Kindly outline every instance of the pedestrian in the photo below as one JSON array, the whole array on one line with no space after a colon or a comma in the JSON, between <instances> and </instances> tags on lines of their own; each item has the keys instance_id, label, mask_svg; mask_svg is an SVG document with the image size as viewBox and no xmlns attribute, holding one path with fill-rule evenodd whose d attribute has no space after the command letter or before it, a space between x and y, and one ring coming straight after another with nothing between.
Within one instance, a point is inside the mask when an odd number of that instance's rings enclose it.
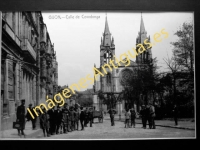
<instances>
[{"instance_id":1,"label":"pedestrian","mask_svg":"<svg viewBox=\"0 0 200 150\"><path fill-rule=\"evenodd\" d=\"M21 105L17 107L17 113L16 111L17 121L15 122L19 122L21 125L21 129L18 129L18 134L21 138L21 135L24 135L24 139L26 136L24 132L25 126L26 121L25 123L25 116L26 118L25 113L25 99L22 99L21 101Z\"/></svg>"},{"instance_id":2,"label":"pedestrian","mask_svg":"<svg viewBox=\"0 0 200 150\"><path fill-rule=\"evenodd\" d=\"M156 117L155 112L155 108L152 104L151 102L150 105L150 109L149 107L150 111L150 119L151 125L150 129L156 129L155 122L155 115Z\"/></svg>"},{"instance_id":3,"label":"pedestrian","mask_svg":"<svg viewBox=\"0 0 200 150\"><path fill-rule=\"evenodd\" d=\"M38 117L36 115L33 109L34 109L34 107L32 108L32 104L29 104L29 109L33 116L33 117L31 115L28 110L26 115L27 121L30 121L31 120L32 123L32 128L34 130L36 129L36 118ZM34 117L34 118L33 118Z\"/></svg>"},{"instance_id":4,"label":"pedestrian","mask_svg":"<svg viewBox=\"0 0 200 150\"><path fill-rule=\"evenodd\" d=\"M55 106L53 106L52 109L51 108L48 112L50 119L50 133L51 135L55 135L56 133L56 113Z\"/></svg>"},{"instance_id":5,"label":"pedestrian","mask_svg":"<svg viewBox=\"0 0 200 150\"><path fill-rule=\"evenodd\" d=\"M140 112L140 116L142 120L143 128L146 129L146 124L147 120L146 117L147 119L146 113L146 109L145 105L142 105Z\"/></svg>"},{"instance_id":6,"label":"pedestrian","mask_svg":"<svg viewBox=\"0 0 200 150\"><path fill-rule=\"evenodd\" d=\"M108 112L110 115L111 122L111 126L115 126L114 120L114 116L116 113L116 109L115 111L112 107L109 111L108 109Z\"/></svg>"},{"instance_id":7,"label":"pedestrian","mask_svg":"<svg viewBox=\"0 0 200 150\"><path fill-rule=\"evenodd\" d=\"M45 108L43 106L42 111L44 112L39 115L40 121L40 126L43 131L44 137L47 137L45 136L50 137L50 130L49 132L50 124L50 119L49 121L50 118L48 113L47 113Z\"/></svg>"},{"instance_id":8,"label":"pedestrian","mask_svg":"<svg viewBox=\"0 0 200 150\"><path fill-rule=\"evenodd\" d=\"M131 128L133 125L133 128L135 128L135 124L136 112L134 108L132 107L130 111L131 115Z\"/></svg>"},{"instance_id":9,"label":"pedestrian","mask_svg":"<svg viewBox=\"0 0 200 150\"><path fill-rule=\"evenodd\" d=\"M125 117L125 129L126 127L129 128L129 122L131 115L128 108L127 110L126 108Z\"/></svg>"},{"instance_id":10,"label":"pedestrian","mask_svg":"<svg viewBox=\"0 0 200 150\"><path fill-rule=\"evenodd\" d=\"M64 107L62 110L62 119L63 129L63 133L65 133L69 132L69 111L67 107L69 105L66 103L65 102Z\"/></svg>"},{"instance_id":11,"label":"pedestrian","mask_svg":"<svg viewBox=\"0 0 200 150\"><path fill-rule=\"evenodd\" d=\"M89 112L87 106L85 112L85 117L84 126L87 127L88 122L89 118L89 116L88 118Z\"/></svg>"},{"instance_id":12,"label":"pedestrian","mask_svg":"<svg viewBox=\"0 0 200 150\"><path fill-rule=\"evenodd\" d=\"M83 107L81 105L80 110L81 108L80 116L81 130L84 130L84 126L85 116L85 112L83 111Z\"/></svg>"},{"instance_id":13,"label":"pedestrian","mask_svg":"<svg viewBox=\"0 0 200 150\"><path fill-rule=\"evenodd\" d=\"M75 107L71 106L69 111L70 115L69 120L71 122L70 125L70 130L73 131L75 130L74 123L75 125L75 121L74 118L75 120L75 115L74 108Z\"/></svg>"},{"instance_id":14,"label":"pedestrian","mask_svg":"<svg viewBox=\"0 0 200 150\"><path fill-rule=\"evenodd\" d=\"M173 110L172 109L174 117L175 125L176 127L178 124L178 112L179 114L177 106L175 103Z\"/></svg>"},{"instance_id":15,"label":"pedestrian","mask_svg":"<svg viewBox=\"0 0 200 150\"><path fill-rule=\"evenodd\" d=\"M63 116L62 118L62 112L60 107L58 104L56 112L56 134L60 134L58 133L62 134L62 120Z\"/></svg>"},{"instance_id":16,"label":"pedestrian","mask_svg":"<svg viewBox=\"0 0 200 150\"><path fill-rule=\"evenodd\" d=\"M89 109L88 118L90 123L90 127L92 127L93 119L93 112L92 108Z\"/></svg>"},{"instance_id":17,"label":"pedestrian","mask_svg":"<svg viewBox=\"0 0 200 150\"><path fill-rule=\"evenodd\" d=\"M75 116L74 121L75 119L75 130L78 130L79 128L79 120L80 116L79 111L77 107L75 107L74 112Z\"/></svg>"},{"instance_id":18,"label":"pedestrian","mask_svg":"<svg viewBox=\"0 0 200 150\"><path fill-rule=\"evenodd\" d=\"M146 124L148 121L149 127L150 130L152 128L152 124L150 114L150 105L148 103L146 106L146 110L145 108L146 112L145 110L146 114L145 117L146 115Z\"/></svg>"}]
</instances>

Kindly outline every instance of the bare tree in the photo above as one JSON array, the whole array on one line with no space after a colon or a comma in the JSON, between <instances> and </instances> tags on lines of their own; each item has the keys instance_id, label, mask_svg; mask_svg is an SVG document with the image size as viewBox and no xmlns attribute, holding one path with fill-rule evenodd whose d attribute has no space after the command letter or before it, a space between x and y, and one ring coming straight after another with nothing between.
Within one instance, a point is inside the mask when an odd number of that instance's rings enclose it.
<instances>
[{"instance_id":1,"label":"bare tree","mask_svg":"<svg viewBox=\"0 0 200 150\"><path fill-rule=\"evenodd\" d=\"M167 54L167 58L162 59L165 61L165 62L168 68L169 69L172 76L173 82L172 81L173 85L173 91L174 103L177 103L176 98L176 88L177 84L176 86L177 77L177 73L180 71L181 67L179 63L178 64L177 60L175 56L172 56L170 59L168 55Z\"/></svg>"}]
</instances>

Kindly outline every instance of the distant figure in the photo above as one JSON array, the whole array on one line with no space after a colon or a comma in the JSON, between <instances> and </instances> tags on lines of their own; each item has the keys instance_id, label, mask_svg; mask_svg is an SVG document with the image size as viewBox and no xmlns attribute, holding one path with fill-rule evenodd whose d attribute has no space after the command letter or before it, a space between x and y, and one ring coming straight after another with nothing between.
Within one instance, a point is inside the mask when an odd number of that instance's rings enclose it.
<instances>
[{"instance_id":1,"label":"distant figure","mask_svg":"<svg viewBox=\"0 0 200 150\"><path fill-rule=\"evenodd\" d=\"M142 105L140 112L140 116L142 119L143 128L146 129L147 116L146 115L146 109L145 105Z\"/></svg>"},{"instance_id":2,"label":"distant figure","mask_svg":"<svg viewBox=\"0 0 200 150\"><path fill-rule=\"evenodd\" d=\"M71 106L69 112L70 115L69 120L71 123L70 122L71 126L70 128L72 132L73 131L75 130L75 115L74 108L75 107Z\"/></svg>"},{"instance_id":3,"label":"distant figure","mask_svg":"<svg viewBox=\"0 0 200 150\"><path fill-rule=\"evenodd\" d=\"M108 112L110 115L111 122L111 126L115 126L114 119L114 115L116 114L116 110L115 110L111 108Z\"/></svg>"},{"instance_id":4,"label":"distant figure","mask_svg":"<svg viewBox=\"0 0 200 150\"><path fill-rule=\"evenodd\" d=\"M65 102L64 107L62 110L62 117L63 131L66 135L67 132L69 132L69 111L67 107L68 104L66 103Z\"/></svg>"},{"instance_id":5,"label":"distant figure","mask_svg":"<svg viewBox=\"0 0 200 150\"><path fill-rule=\"evenodd\" d=\"M25 105L24 107L25 103L25 99L22 99L21 101L21 105L17 107L17 114L16 112L17 119L17 123L18 121L21 125L21 129L18 129L18 134L21 138L21 135L24 135L25 138L26 136L24 132L25 126L26 121L25 123ZM21 134L20 132L21 130Z\"/></svg>"},{"instance_id":6,"label":"distant figure","mask_svg":"<svg viewBox=\"0 0 200 150\"><path fill-rule=\"evenodd\" d=\"M129 128L129 120L131 119L131 115L128 108L127 110L126 108L125 117L125 129L126 127Z\"/></svg>"},{"instance_id":7,"label":"distant figure","mask_svg":"<svg viewBox=\"0 0 200 150\"><path fill-rule=\"evenodd\" d=\"M53 106L52 109L51 108L48 112L50 119L50 133L51 135L55 135L56 133L56 113L55 106Z\"/></svg>"},{"instance_id":8,"label":"distant figure","mask_svg":"<svg viewBox=\"0 0 200 150\"><path fill-rule=\"evenodd\" d=\"M86 108L85 113L85 118L84 125L86 128L89 120L89 116L88 118L89 114L88 108Z\"/></svg>"},{"instance_id":9,"label":"distant figure","mask_svg":"<svg viewBox=\"0 0 200 150\"><path fill-rule=\"evenodd\" d=\"M81 130L84 130L84 125L85 117L85 113L82 106L79 108L81 109L80 116Z\"/></svg>"},{"instance_id":10,"label":"distant figure","mask_svg":"<svg viewBox=\"0 0 200 150\"><path fill-rule=\"evenodd\" d=\"M131 111L130 109L131 117L131 128L133 126L135 129L135 124L136 112L134 108L132 107Z\"/></svg>"},{"instance_id":11,"label":"distant figure","mask_svg":"<svg viewBox=\"0 0 200 150\"><path fill-rule=\"evenodd\" d=\"M150 111L150 117L149 115L150 119L151 124L150 129L156 129L155 122L155 108L151 102L150 104L150 109L149 107Z\"/></svg>"},{"instance_id":12,"label":"distant figure","mask_svg":"<svg viewBox=\"0 0 200 150\"><path fill-rule=\"evenodd\" d=\"M32 125L32 129L35 130L36 128L36 117L37 117L32 107L32 104L29 104L29 109L34 117L34 120L32 117L30 113L29 112L28 110L26 115L27 121L30 121L31 119Z\"/></svg>"},{"instance_id":13,"label":"distant figure","mask_svg":"<svg viewBox=\"0 0 200 150\"><path fill-rule=\"evenodd\" d=\"M60 134L58 133L62 134L62 118L63 118L61 109L59 105L57 106L56 115L56 134Z\"/></svg>"},{"instance_id":14,"label":"distant figure","mask_svg":"<svg viewBox=\"0 0 200 150\"><path fill-rule=\"evenodd\" d=\"M92 108L89 109L88 118L90 123L90 127L92 127L93 119L93 112Z\"/></svg>"},{"instance_id":15,"label":"distant figure","mask_svg":"<svg viewBox=\"0 0 200 150\"><path fill-rule=\"evenodd\" d=\"M79 130L79 122L80 116L79 111L77 107L76 106L74 110L75 116L75 130Z\"/></svg>"},{"instance_id":16,"label":"distant figure","mask_svg":"<svg viewBox=\"0 0 200 150\"><path fill-rule=\"evenodd\" d=\"M40 127L42 128L44 136L44 137L48 136L46 137L50 137L50 133L49 129L50 127L50 123L49 118L50 120L49 114L47 113L45 108L43 107L42 109L43 113L41 113L39 117L40 119Z\"/></svg>"},{"instance_id":17,"label":"distant figure","mask_svg":"<svg viewBox=\"0 0 200 150\"><path fill-rule=\"evenodd\" d=\"M174 119L176 127L178 124L178 109L175 103L173 110Z\"/></svg>"}]
</instances>

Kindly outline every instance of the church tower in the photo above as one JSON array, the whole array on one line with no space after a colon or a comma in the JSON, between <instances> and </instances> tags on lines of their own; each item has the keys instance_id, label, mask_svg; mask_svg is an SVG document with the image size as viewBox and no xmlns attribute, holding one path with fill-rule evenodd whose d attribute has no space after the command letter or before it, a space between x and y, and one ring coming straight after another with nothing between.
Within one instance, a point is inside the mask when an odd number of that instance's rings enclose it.
<instances>
[{"instance_id":1,"label":"church tower","mask_svg":"<svg viewBox=\"0 0 200 150\"><path fill-rule=\"evenodd\" d=\"M104 31L103 36L101 39L100 52L100 68L101 72L103 72L105 71L101 68L105 65L103 64L109 64L110 60L113 60L113 56L115 55L115 49L114 40L113 36L111 39L111 34L109 28L107 18L107 16L106 15L105 27ZM101 89L104 92L110 92L112 87L112 80L113 72L109 70L109 69L106 65L105 68L107 72L108 73L103 76L105 77L100 77Z\"/></svg>"},{"instance_id":2,"label":"church tower","mask_svg":"<svg viewBox=\"0 0 200 150\"><path fill-rule=\"evenodd\" d=\"M147 40L150 44L150 37L151 36L147 37L147 33L145 29L144 23L142 15L141 16L140 31L139 30L138 35L136 39L136 47L139 44L143 44L146 49L144 42L147 38ZM152 59L152 55L151 48L150 48L148 49L147 49L141 54L136 57L136 63L139 64L144 64L148 62ZM136 49L138 53L138 46Z\"/></svg>"}]
</instances>

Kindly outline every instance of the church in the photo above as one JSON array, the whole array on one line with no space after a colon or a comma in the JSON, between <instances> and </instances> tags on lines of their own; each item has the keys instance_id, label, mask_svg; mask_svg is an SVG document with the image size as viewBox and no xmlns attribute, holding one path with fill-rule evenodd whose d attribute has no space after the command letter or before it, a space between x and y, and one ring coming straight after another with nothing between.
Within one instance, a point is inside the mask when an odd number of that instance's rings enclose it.
<instances>
[{"instance_id":1,"label":"church","mask_svg":"<svg viewBox=\"0 0 200 150\"><path fill-rule=\"evenodd\" d=\"M122 111L123 113L127 107L127 102L124 98L122 92L128 87L129 87L130 82L130 78L131 78L137 75L137 70L140 69L144 68L149 61L152 60L152 56L151 47L147 49L142 53L136 56L136 60L134 61L130 59L130 64L128 65L120 65L116 68L114 68L111 70L103 64L107 64L112 60L114 60L114 65L115 63L116 65L116 59L115 61L114 59L115 55L115 48L114 37L111 37L111 31L110 33L107 17L106 18L105 23L105 27L104 31L103 36L101 39L100 50L100 64L99 68L95 65L93 66L99 70L99 71L103 72L102 68L104 68L107 72L108 73L103 76L99 76L99 79L94 82L94 89L95 93L93 95L93 106L98 110L102 110L106 111L108 110L110 106L106 105L100 97L98 93L101 92L105 98L109 99L109 95L112 95L118 99L116 105L112 106L116 109L118 114L121 115ZM144 40L145 42L146 38L149 43L150 41L150 36L147 36L147 32L145 29L144 22L142 16L141 17L140 27L136 40L136 45L139 44L144 44ZM134 106L137 112L139 112L140 108L139 104L135 103L134 102ZM138 49L136 46L136 50L138 53Z\"/></svg>"}]
</instances>

